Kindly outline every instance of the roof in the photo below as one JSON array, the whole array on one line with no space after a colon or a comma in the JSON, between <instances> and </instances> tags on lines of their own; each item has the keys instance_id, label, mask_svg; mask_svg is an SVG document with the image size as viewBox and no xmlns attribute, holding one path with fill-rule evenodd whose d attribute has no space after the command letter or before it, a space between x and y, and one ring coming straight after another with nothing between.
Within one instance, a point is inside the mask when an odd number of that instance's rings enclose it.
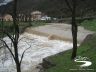
<instances>
[{"instance_id":1,"label":"roof","mask_svg":"<svg viewBox=\"0 0 96 72\"><path fill-rule=\"evenodd\" d=\"M42 14L42 12L38 11L34 11L30 14L32 15L37 14Z\"/></svg>"}]
</instances>

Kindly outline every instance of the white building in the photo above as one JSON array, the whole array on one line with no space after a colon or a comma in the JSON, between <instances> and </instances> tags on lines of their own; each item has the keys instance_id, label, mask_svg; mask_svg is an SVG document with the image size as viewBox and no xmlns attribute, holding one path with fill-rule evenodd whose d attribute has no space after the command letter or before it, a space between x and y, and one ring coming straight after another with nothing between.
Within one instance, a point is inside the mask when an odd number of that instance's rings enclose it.
<instances>
[{"instance_id":1,"label":"white building","mask_svg":"<svg viewBox=\"0 0 96 72\"><path fill-rule=\"evenodd\" d=\"M5 21L13 21L13 19L11 15L7 14L6 15L5 14L3 18L4 20Z\"/></svg>"},{"instance_id":2,"label":"white building","mask_svg":"<svg viewBox=\"0 0 96 72\"><path fill-rule=\"evenodd\" d=\"M42 16L42 12L38 11L33 11L31 14L32 17L30 18L33 20L40 20Z\"/></svg>"}]
</instances>

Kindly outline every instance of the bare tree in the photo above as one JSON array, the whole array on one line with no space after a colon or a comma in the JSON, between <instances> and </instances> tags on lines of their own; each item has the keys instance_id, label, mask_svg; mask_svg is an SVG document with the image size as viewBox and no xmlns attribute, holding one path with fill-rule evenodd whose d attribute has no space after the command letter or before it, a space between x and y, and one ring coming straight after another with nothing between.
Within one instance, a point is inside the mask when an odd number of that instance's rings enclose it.
<instances>
[{"instance_id":1,"label":"bare tree","mask_svg":"<svg viewBox=\"0 0 96 72\"><path fill-rule=\"evenodd\" d=\"M19 37L19 27L17 23L17 12L16 14L17 10L17 0L14 0L13 5L13 14L12 15L13 19L13 23L14 31L12 36L9 32L7 32L4 30L2 30L3 33L7 36L8 36L12 43L14 49L14 53L11 49L10 46L7 45L9 44L5 43L7 42L2 39L0 39L0 41L4 42L3 43L9 51L11 54L16 64L16 66L17 72L21 72L21 65L24 55L25 52L28 48L22 53L21 58L20 60L19 57L18 49Z\"/></svg>"}]
</instances>

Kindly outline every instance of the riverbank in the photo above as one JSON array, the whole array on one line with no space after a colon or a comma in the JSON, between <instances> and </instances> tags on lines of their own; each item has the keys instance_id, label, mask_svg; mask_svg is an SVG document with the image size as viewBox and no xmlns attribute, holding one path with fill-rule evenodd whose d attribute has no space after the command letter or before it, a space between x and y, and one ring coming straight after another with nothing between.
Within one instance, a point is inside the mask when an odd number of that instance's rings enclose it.
<instances>
[{"instance_id":1,"label":"riverbank","mask_svg":"<svg viewBox=\"0 0 96 72\"><path fill-rule=\"evenodd\" d=\"M96 51L95 53L96 49L96 34L92 34L94 35L88 35L81 45L80 46L79 48L78 46L77 56L86 57L88 58L87 61L91 61L92 63L92 65L88 67L80 68L79 65L83 64L81 63L77 63L71 60L71 56L72 50L67 50L69 51L62 52L53 56L51 56L44 59L52 63L53 64L55 64L55 66L47 68L48 67L45 67L43 68L44 72L96 72L96 53L95 55ZM46 66L50 66L50 63L49 65L47 64Z\"/></svg>"}]
</instances>

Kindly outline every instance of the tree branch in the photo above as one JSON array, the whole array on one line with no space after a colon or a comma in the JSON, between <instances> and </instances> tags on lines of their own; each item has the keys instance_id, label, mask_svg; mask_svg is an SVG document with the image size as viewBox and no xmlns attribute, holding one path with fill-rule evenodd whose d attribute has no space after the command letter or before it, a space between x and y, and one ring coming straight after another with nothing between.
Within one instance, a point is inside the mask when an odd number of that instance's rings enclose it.
<instances>
[{"instance_id":1,"label":"tree branch","mask_svg":"<svg viewBox=\"0 0 96 72\"><path fill-rule=\"evenodd\" d=\"M20 66L21 64L25 53L31 46L29 48L25 49L23 53L22 54L20 62Z\"/></svg>"},{"instance_id":2,"label":"tree branch","mask_svg":"<svg viewBox=\"0 0 96 72\"><path fill-rule=\"evenodd\" d=\"M65 0L66 5L67 5L71 12L72 12L72 9L70 4L68 0Z\"/></svg>"},{"instance_id":3,"label":"tree branch","mask_svg":"<svg viewBox=\"0 0 96 72\"><path fill-rule=\"evenodd\" d=\"M22 54L20 62L20 66L21 64L25 53L31 46L29 48L25 49L23 53ZM29 45L26 41L25 42Z\"/></svg>"},{"instance_id":4,"label":"tree branch","mask_svg":"<svg viewBox=\"0 0 96 72\"><path fill-rule=\"evenodd\" d=\"M2 32L5 34L11 39L12 43L14 43L14 39L8 32L4 31Z\"/></svg>"},{"instance_id":5,"label":"tree branch","mask_svg":"<svg viewBox=\"0 0 96 72\"><path fill-rule=\"evenodd\" d=\"M4 40L0 39L5 45L10 52L14 59L15 61L15 57L11 50L7 44Z\"/></svg>"}]
</instances>

